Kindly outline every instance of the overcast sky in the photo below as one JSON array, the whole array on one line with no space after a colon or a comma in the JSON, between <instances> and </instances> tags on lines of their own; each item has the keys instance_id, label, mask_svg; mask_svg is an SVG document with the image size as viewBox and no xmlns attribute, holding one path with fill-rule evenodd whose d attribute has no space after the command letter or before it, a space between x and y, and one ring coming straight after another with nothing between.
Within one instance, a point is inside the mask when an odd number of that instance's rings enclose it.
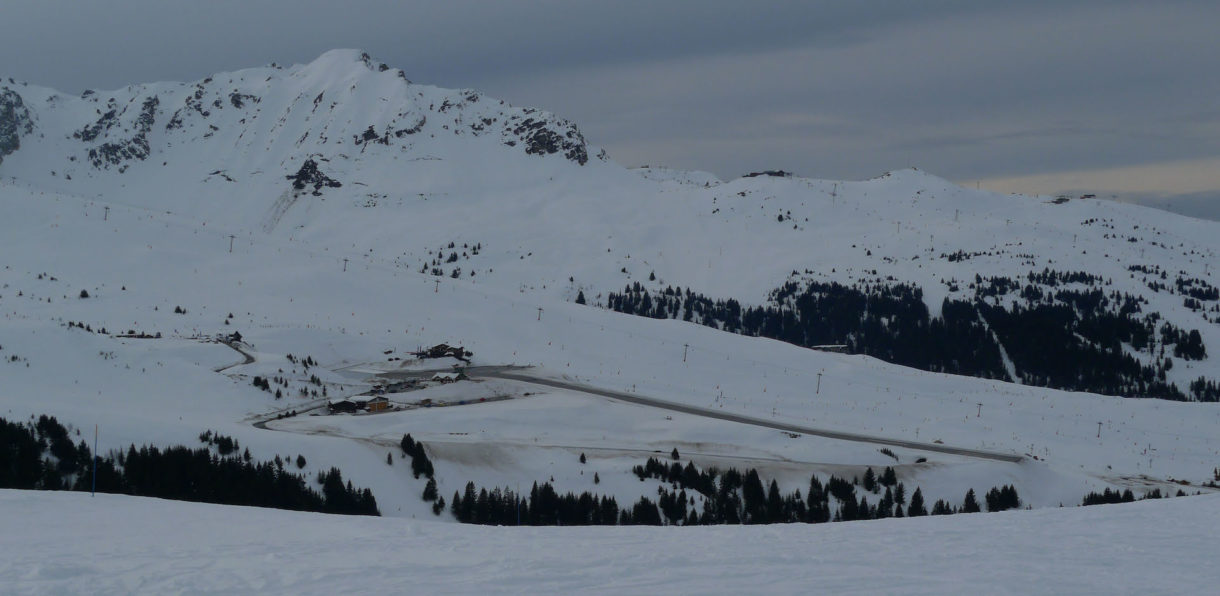
<instances>
[{"instance_id":1,"label":"overcast sky","mask_svg":"<svg viewBox=\"0 0 1220 596\"><path fill-rule=\"evenodd\" d=\"M577 122L591 143L604 147L623 166L650 164L711 171L725 179L759 169L784 169L815 178L860 179L910 165L959 182L1008 191L1041 192L1080 191L1160 203L1220 218L1220 2L1020 1L792 1L482 0L189 0L0 0L0 75L73 92L158 80L195 80L215 72L268 64L308 62L329 48L359 48L406 72L414 82L477 89L519 105L545 108Z\"/></svg>"}]
</instances>

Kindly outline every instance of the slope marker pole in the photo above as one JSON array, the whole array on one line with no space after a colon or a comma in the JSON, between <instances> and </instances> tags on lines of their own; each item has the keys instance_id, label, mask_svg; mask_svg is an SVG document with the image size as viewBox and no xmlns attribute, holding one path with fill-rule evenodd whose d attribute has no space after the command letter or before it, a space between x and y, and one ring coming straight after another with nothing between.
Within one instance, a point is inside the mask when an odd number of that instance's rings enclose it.
<instances>
[{"instance_id":1,"label":"slope marker pole","mask_svg":"<svg viewBox=\"0 0 1220 596\"><path fill-rule=\"evenodd\" d=\"M97 447L98 437L98 426L95 422L95 436L93 460L93 471L92 478L91 497L95 496L96 490L97 465L98 457Z\"/></svg>"}]
</instances>

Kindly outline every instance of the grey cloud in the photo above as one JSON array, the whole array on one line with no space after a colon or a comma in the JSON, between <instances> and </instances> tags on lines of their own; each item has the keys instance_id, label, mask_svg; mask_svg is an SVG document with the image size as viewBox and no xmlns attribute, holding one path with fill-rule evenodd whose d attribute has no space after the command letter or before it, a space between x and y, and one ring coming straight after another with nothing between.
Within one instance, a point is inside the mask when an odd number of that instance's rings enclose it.
<instances>
[{"instance_id":1,"label":"grey cloud","mask_svg":"<svg viewBox=\"0 0 1220 596\"><path fill-rule=\"evenodd\" d=\"M577 121L590 139L627 165L652 163L712 171L725 177L763 168L780 168L823 177L864 178L892 168L914 165L952 179L968 179L1108 167L1220 155L1220 75L1214 60L1220 53L1220 7L1213 2L1036 1L1009 3L940 0L928 2L677 1L673 2L552 0L530 2L417 0L408 3L379 0L214 1L144 0L93 2L7 2L0 19L0 73L73 92L153 80L192 80L216 72L274 62L304 62L333 47L358 47L405 71L416 82L476 88L518 104L540 106Z\"/></svg>"}]
</instances>

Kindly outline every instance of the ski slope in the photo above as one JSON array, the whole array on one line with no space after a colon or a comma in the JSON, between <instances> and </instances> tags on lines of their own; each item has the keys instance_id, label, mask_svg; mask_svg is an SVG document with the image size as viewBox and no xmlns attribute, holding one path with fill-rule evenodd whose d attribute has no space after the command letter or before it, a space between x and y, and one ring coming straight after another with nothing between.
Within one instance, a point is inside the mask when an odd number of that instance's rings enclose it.
<instances>
[{"instance_id":1,"label":"ski slope","mask_svg":"<svg viewBox=\"0 0 1220 596\"><path fill-rule=\"evenodd\" d=\"M712 594L829 592L839 594L1210 594L1220 576L1206 556L1213 542L1210 530L1220 523L1216 496L1085 508L830 524L739 527L655 528L513 528L446 525L206 505L119 496L0 491L0 521L8 531L0 535L0 576L10 594L85 593L93 594L214 593L315 594L401 592L461 594L533 594L681 592Z\"/></svg>"}]
</instances>

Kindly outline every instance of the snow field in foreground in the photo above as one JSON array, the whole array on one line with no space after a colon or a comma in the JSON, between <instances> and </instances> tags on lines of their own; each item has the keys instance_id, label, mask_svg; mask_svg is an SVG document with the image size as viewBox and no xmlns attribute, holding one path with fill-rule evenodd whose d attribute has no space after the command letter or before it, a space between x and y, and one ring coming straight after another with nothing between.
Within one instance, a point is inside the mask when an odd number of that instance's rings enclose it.
<instances>
[{"instance_id":1,"label":"snow field in foreground","mask_svg":"<svg viewBox=\"0 0 1220 596\"><path fill-rule=\"evenodd\" d=\"M0 578L9 594L118 594L217 593L304 594L365 593L474 594L499 593L559 594L590 593L807 594L1200 594L1213 592L1220 575L1208 556L1214 541L1211 530L1220 525L1220 496L1190 497L1119 505L830 524L678 528L513 528L430 524L407 520L360 518L186 503L134 497L0 490L0 551Z\"/></svg>"}]
</instances>

